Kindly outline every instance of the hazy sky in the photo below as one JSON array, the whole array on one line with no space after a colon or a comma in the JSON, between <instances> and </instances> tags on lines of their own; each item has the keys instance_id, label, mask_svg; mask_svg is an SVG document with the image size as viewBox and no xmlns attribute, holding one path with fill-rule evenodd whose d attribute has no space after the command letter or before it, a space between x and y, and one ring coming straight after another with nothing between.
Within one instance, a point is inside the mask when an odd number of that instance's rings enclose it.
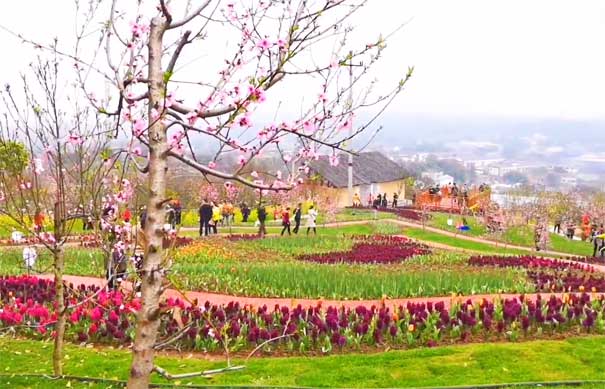
<instances>
[{"instance_id":1,"label":"hazy sky","mask_svg":"<svg viewBox=\"0 0 605 389\"><path fill-rule=\"evenodd\" d=\"M496 1L482 0L370 0L368 5L356 19L360 36L367 36L370 42L382 31L387 32L406 20L410 21L388 44L385 61L378 69L378 77L388 81L398 79L410 64L417 68L408 88L389 110L389 115L433 114L431 115L535 117L582 119L605 118L605 1L517 0ZM37 39L49 40L53 35L66 36L73 31L72 0L19 0L5 3L0 18L0 24ZM4 54L0 67L0 83L13 79L31 58L31 51L23 49L21 43L0 30Z\"/></svg>"}]
</instances>

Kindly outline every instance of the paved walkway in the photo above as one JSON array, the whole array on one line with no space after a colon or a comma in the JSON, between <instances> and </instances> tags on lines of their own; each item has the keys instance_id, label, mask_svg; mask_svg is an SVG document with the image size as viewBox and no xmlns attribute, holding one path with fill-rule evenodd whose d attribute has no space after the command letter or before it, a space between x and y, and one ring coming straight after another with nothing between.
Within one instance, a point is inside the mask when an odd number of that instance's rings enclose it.
<instances>
[{"instance_id":1,"label":"paved walkway","mask_svg":"<svg viewBox=\"0 0 605 389\"><path fill-rule=\"evenodd\" d=\"M424 226L419 223L407 220L388 218L389 219L346 221L321 224L320 227L338 227L369 224L378 221L392 223L403 227L423 229L427 231L454 238L488 245L498 248L525 251L542 256L573 257L573 254L549 250L542 251L538 252L532 247L513 245L507 244L493 240L477 237L469 236L462 233L455 233L434 227L428 226ZM417 239L416 240L431 247L467 253L483 253L479 250L474 250L459 248L445 244ZM255 231L259 228L252 226L234 226L233 228L238 230L243 229ZM181 227L180 231L198 231L198 227ZM65 247L78 247L81 245L77 242L68 242ZM17 248L22 246L16 245L9 245L7 246L0 246L0 250L7 248ZM221 231L227 232L228 227L223 227Z\"/></svg>"},{"instance_id":2,"label":"paved walkway","mask_svg":"<svg viewBox=\"0 0 605 389\"><path fill-rule=\"evenodd\" d=\"M328 300L310 299L243 297L213 293L188 291L184 293L186 300L192 301L196 299L201 305L207 301L213 304L224 305L236 301L243 305L259 307L265 305L271 309L276 305L294 307L300 304L304 307L316 306L320 303L324 306L342 306L352 308L362 305L368 307L373 305L379 306L384 302L386 306L390 307L402 305L404 306L408 303L444 302L447 308L454 302L464 302L468 300L475 302L484 299L502 298L507 299L518 298L520 294L509 293L501 294L481 294L469 296L446 296L390 299L350 300ZM98 286L106 286L105 280L100 278L65 275L64 279L75 286L83 284L87 286L93 285ZM167 289L164 293L164 298L179 298L183 301L183 293L173 289ZM535 300L539 294L545 299L552 295L559 297L564 293L532 293L523 295L527 298ZM129 283L123 283L122 287L126 290L131 291L133 286ZM42 275L38 278L53 279L53 275ZM605 293L597 293L596 295L605 297ZM605 267L599 270L605 272Z\"/></svg>"},{"instance_id":3,"label":"paved walkway","mask_svg":"<svg viewBox=\"0 0 605 389\"><path fill-rule=\"evenodd\" d=\"M338 227L367 224L378 221L392 223L403 227L423 229L427 231L437 233L441 235L459 239L488 245L499 248L523 251L537 253L533 247L522 246L507 244L494 240L466 235L463 233L456 233L430 226L424 226L420 223L407 220L391 218L384 218L386 219L369 220L349 221L326 223L319 227ZM458 248L453 247L449 245L420 240L416 239L419 241L430 246L435 247L466 252L479 252L481 251ZM548 256L571 257L573 254L549 250L537 252L541 256ZM251 226L235 226L232 228L241 229L249 229L256 232L257 227ZM181 231L198 231L198 228L192 227L182 227ZM222 227L224 231L228 227Z\"/></svg>"}]
</instances>

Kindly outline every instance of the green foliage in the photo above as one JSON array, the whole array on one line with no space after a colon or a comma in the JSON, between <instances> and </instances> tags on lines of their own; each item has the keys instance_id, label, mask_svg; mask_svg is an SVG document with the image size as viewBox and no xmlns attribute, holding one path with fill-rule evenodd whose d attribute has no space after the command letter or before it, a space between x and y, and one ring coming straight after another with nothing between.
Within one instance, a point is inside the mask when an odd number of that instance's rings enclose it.
<instances>
[{"instance_id":1,"label":"green foliage","mask_svg":"<svg viewBox=\"0 0 605 389\"><path fill-rule=\"evenodd\" d=\"M11 141L0 141L0 171L4 172L12 176L16 176L22 174L29 161L29 154L22 143Z\"/></svg>"}]
</instances>

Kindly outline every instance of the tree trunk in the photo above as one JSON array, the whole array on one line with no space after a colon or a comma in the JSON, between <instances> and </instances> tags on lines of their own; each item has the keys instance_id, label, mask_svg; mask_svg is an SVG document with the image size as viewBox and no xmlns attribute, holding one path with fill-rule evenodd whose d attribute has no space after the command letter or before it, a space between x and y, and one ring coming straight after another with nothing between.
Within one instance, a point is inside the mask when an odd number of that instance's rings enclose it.
<instances>
[{"instance_id":1,"label":"tree trunk","mask_svg":"<svg viewBox=\"0 0 605 389\"><path fill-rule=\"evenodd\" d=\"M54 342L53 359L53 371L55 376L59 376L63 375L62 365L64 337L66 321L66 311L63 280L64 264L64 250L61 246L53 251L54 267L55 296L57 319L55 330L56 333Z\"/></svg>"},{"instance_id":2,"label":"tree trunk","mask_svg":"<svg viewBox=\"0 0 605 389\"><path fill-rule=\"evenodd\" d=\"M154 365L154 352L153 347L156 341L159 324L159 302L162 291L163 273L162 265L164 208L163 203L165 199L167 159L167 148L166 128L161 119L154 122L150 121L149 134L149 182L150 194L147 207L147 217L144 231L147 241L141 275L142 279L141 292L142 306L137 315L136 335L133 347L133 357L128 384L128 388L147 388ZM149 110L157 107L163 102L165 90L161 60L162 56L162 42L165 29L165 20L159 16L152 19L148 46L149 52Z\"/></svg>"}]
</instances>

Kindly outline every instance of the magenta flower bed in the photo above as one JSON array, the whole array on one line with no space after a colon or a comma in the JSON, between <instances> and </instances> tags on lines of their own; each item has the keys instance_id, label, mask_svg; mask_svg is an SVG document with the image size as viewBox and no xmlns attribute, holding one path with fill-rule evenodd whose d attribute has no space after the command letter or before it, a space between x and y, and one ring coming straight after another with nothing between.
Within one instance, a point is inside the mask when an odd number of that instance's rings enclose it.
<instances>
[{"instance_id":1,"label":"magenta flower bed","mask_svg":"<svg viewBox=\"0 0 605 389\"><path fill-rule=\"evenodd\" d=\"M598 292L605 292L605 275L597 271L590 265L531 256L508 257L500 256L476 256L469 259L469 264L476 266L488 266L522 268L527 270L527 275L536 287L536 290L541 292L546 291L560 292L569 291L579 291L588 290Z\"/></svg>"},{"instance_id":2,"label":"magenta flower bed","mask_svg":"<svg viewBox=\"0 0 605 389\"><path fill-rule=\"evenodd\" d=\"M243 306L236 302L218 306L209 303L188 305L179 300L169 299L161 308L160 338L167 339L183 333L172 345L182 350L220 352L225 344L234 351L249 350L270 339L275 340L264 346L263 352L329 352L334 349L356 349L369 346L405 348L422 345L430 346L470 341L516 340L520 337L542 337L605 332L603 296L581 293L528 301L522 296L513 299L454 302L449 309L445 302L411 304L390 308L386 302L379 306L349 308L316 306L291 308L277 305L272 308ZM140 307L140 301L118 292L103 292L70 311L66 335L71 341L129 345L134 335L134 314ZM0 277L0 329L11 327L19 334L42 339L51 338L55 316L52 310L53 283L30 277ZM98 288L79 286L65 298L70 305L96 293Z\"/></svg>"},{"instance_id":3,"label":"magenta flower bed","mask_svg":"<svg viewBox=\"0 0 605 389\"><path fill-rule=\"evenodd\" d=\"M350 251L335 252L301 255L297 257L300 260L326 264L346 263L359 264L389 264L401 262L411 257L431 253L427 246L416 243L404 237L384 236L364 236L352 238L357 241Z\"/></svg>"}]
</instances>

